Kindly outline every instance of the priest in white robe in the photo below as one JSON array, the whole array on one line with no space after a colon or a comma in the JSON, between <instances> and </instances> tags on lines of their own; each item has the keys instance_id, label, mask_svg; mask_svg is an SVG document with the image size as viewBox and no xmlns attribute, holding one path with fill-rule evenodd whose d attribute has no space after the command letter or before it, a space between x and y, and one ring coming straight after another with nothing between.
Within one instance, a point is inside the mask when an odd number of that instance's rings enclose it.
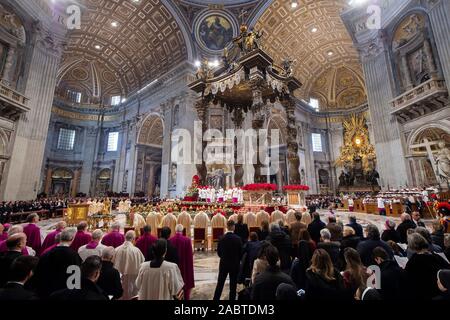
<instances>
[{"instance_id":1,"label":"priest in white robe","mask_svg":"<svg viewBox=\"0 0 450 320\"><path fill-rule=\"evenodd\" d=\"M190 215L187 211L184 210L178 215L177 220L177 224L179 224L183 225L184 229L185 231L186 229L186 236L190 238L191 236L191 231L192 219Z\"/></svg>"},{"instance_id":2,"label":"priest in white robe","mask_svg":"<svg viewBox=\"0 0 450 320\"><path fill-rule=\"evenodd\" d=\"M145 258L140 249L134 246L134 242L136 238L135 232L131 230L126 233L125 238L126 241L120 246L115 249L114 267L121 273L122 277L122 281L123 293L122 300L128 300L132 298L137 295L138 291L136 284L136 279L138 275L140 266L145 260Z\"/></svg>"},{"instance_id":3,"label":"priest in white robe","mask_svg":"<svg viewBox=\"0 0 450 320\"><path fill-rule=\"evenodd\" d=\"M142 263L135 283L138 290L138 300L173 300L176 298L179 300L183 298L183 292L184 282L179 268L176 264L165 261L164 258L167 251L167 241L164 239L160 239L153 246L154 259L149 262Z\"/></svg>"}]
</instances>

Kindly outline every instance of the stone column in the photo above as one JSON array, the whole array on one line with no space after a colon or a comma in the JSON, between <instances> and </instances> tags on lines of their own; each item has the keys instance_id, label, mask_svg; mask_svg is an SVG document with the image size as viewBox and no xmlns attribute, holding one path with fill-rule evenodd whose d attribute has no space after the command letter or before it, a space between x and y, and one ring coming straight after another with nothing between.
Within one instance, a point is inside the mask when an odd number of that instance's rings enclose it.
<instances>
[{"instance_id":1,"label":"stone column","mask_svg":"<svg viewBox=\"0 0 450 320\"><path fill-rule=\"evenodd\" d=\"M300 177L299 169L300 163L298 153L298 145L296 124L295 111L295 102L290 97L282 102L287 114L288 121L287 136L288 134L287 141L288 171L289 172L288 183L291 185L301 184Z\"/></svg>"},{"instance_id":2,"label":"stone column","mask_svg":"<svg viewBox=\"0 0 450 320\"><path fill-rule=\"evenodd\" d=\"M46 173L46 177L44 191L47 195L49 195L51 191L52 178L53 168L48 167Z\"/></svg>"},{"instance_id":3,"label":"stone column","mask_svg":"<svg viewBox=\"0 0 450 320\"><path fill-rule=\"evenodd\" d=\"M207 115L207 107L208 103L202 99L196 103L195 107L198 115L199 120L202 121L202 139L201 154L197 154L198 157L201 156L201 164L196 164L197 174L200 178L200 182L202 185L206 185L207 169L206 164L204 160L203 153L207 146L207 142L203 138L204 133L208 130ZM199 153L199 150L195 150L195 152Z\"/></svg>"},{"instance_id":4,"label":"stone column","mask_svg":"<svg viewBox=\"0 0 450 320\"><path fill-rule=\"evenodd\" d=\"M445 79L448 90L450 93L450 64L448 63L450 60L450 42L448 39L450 32L450 1L446 0L429 0L425 1L429 7L429 16L436 46L440 60L442 69L442 72Z\"/></svg>"},{"instance_id":5,"label":"stone column","mask_svg":"<svg viewBox=\"0 0 450 320\"><path fill-rule=\"evenodd\" d=\"M84 194L89 194L92 182L91 178L94 174L93 169L93 165L95 154L95 147L97 136L98 127L92 126L90 127L86 127L84 130L83 148L84 156L83 169L80 175L80 179L79 192L86 193Z\"/></svg>"},{"instance_id":6,"label":"stone column","mask_svg":"<svg viewBox=\"0 0 450 320\"><path fill-rule=\"evenodd\" d=\"M35 37L31 46L27 49L31 51L29 63L30 67L28 71L24 95L30 99L28 105L30 111L21 115L16 125L14 145L3 184L2 182L3 199L12 200L27 200L36 198L41 179L43 159L55 89L58 68L62 50L61 42L56 39L53 34L37 28L32 36Z\"/></svg>"},{"instance_id":7,"label":"stone column","mask_svg":"<svg viewBox=\"0 0 450 320\"><path fill-rule=\"evenodd\" d=\"M146 194L150 197L152 197L154 192L155 186L155 173L156 165L154 164L150 164L150 169L148 182L148 186L147 191L148 189L148 194Z\"/></svg>"},{"instance_id":8,"label":"stone column","mask_svg":"<svg viewBox=\"0 0 450 320\"><path fill-rule=\"evenodd\" d=\"M396 188L404 186L408 179L406 163L398 122L390 113L392 109L391 102L395 95L390 59L380 34L374 39L361 48L362 54L362 63L364 70L370 116L370 121L372 125L374 136L373 143L375 147L377 158L377 167L380 174L383 189L387 189L387 187Z\"/></svg>"},{"instance_id":9,"label":"stone column","mask_svg":"<svg viewBox=\"0 0 450 320\"><path fill-rule=\"evenodd\" d=\"M82 169L77 168L74 172L74 176L72 181L71 190L71 195L72 197L76 197L76 195L78 192L80 176L80 170Z\"/></svg>"}]
</instances>

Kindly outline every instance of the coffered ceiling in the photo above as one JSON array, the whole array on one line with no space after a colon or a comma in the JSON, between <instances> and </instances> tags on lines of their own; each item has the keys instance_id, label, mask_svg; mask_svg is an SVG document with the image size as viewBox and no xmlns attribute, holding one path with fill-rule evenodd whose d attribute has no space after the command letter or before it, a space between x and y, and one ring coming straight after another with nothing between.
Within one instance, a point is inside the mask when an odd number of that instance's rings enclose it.
<instances>
[{"instance_id":1,"label":"coffered ceiling","mask_svg":"<svg viewBox=\"0 0 450 320\"><path fill-rule=\"evenodd\" d=\"M357 52L347 31L341 19L340 14L347 5L347 0L299 0L297 8L291 8L291 0L274 0L260 17L256 24L255 28L264 33L263 42L264 49L273 57L278 64L284 59L288 58L294 60L294 75L305 85L299 92L300 96L307 100L311 97L319 99L321 103L321 109L353 107L366 101L366 97L362 71Z\"/></svg>"},{"instance_id":2,"label":"coffered ceiling","mask_svg":"<svg viewBox=\"0 0 450 320\"><path fill-rule=\"evenodd\" d=\"M187 59L187 48L182 31L174 16L161 0L79 0L82 9L81 20L81 29L70 31L59 74L59 83L69 83L75 87L77 75L85 78L92 73L92 61L99 71L98 80L107 80L106 87L112 83L116 83L114 90L121 90L123 97L137 90L183 61Z\"/></svg>"}]
</instances>

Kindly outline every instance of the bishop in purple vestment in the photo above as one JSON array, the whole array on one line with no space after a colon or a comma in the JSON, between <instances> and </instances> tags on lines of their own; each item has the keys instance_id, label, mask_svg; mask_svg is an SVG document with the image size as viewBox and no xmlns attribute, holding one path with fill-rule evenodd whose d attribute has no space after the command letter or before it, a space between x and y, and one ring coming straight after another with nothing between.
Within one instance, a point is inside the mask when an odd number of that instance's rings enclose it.
<instances>
[{"instance_id":1,"label":"bishop in purple vestment","mask_svg":"<svg viewBox=\"0 0 450 320\"><path fill-rule=\"evenodd\" d=\"M120 232L120 224L116 222L112 225L111 229L113 230L104 236L101 242L103 245L107 246L111 246L115 248L116 248L122 245L125 241L125 236L121 233Z\"/></svg>"},{"instance_id":2,"label":"bishop in purple vestment","mask_svg":"<svg viewBox=\"0 0 450 320\"><path fill-rule=\"evenodd\" d=\"M27 220L28 224L27 225L23 227L23 231L27 236L27 245L36 251L36 255L39 255L41 251L41 237L40 228L35 224L39 221L39 217L37 213L33 213L29 215L28 214Z\"/></svg>"},{"instance_id":3,"label":"bishop in purple vestment","mask_svg":"<svg viewBox=\"0 0 450 320\"><path fill-rule=\"evenodd\" d=\"M64 221L59 221L56 225L56 230L53 231L48 234L44 240L44 241L41 248L41 253L43 254L46 249L47 249L55 244L55 238L66 226L66 222Z\"/></svg>"},{"instance_id":4,"label":"bishop in purple vestment","mask_svg":"<svg viewBox=\"0 0 450 320\"><path fill-rule=\"evenodd\" d=\"M151 234L151 227L147 225L143 228L144 232L142 236L138 238L135 245L140 249L144 256L146 261L150 261L150 251L152 247L152 246L157 240L157 238Z\"/></svg>"},{"instance_id":5,"label":"bishop in purple vestment","mask_svg":"<svg viewBox=\"0 0 450 320\"><path fill-rule=\"evenodd\" d=\"M176 227L176 234L168 241L177 249L178 255L178 265L185 284L184 289L184 299L189 301L190 293L191 289L195 287L194 280L193 252L192 243L190 238L183 235L183 231L184 227L179 223Z\"/></svg>"},{"instance_id":6,"label":"bishop in purple vestment","mask_svg":"<svg viewBox=\"0 0 450 320\"><path fill-rule=\"evenodd\" d=\"M78 252L78 249L82 246L86 245L90 242L92 238L91 234L86 231L88 226L87 222L83 221L78 224L77 228L77 232L74 239L71 244L70 247L71 248L76 252Z\"/></svg>"}]
</instances>

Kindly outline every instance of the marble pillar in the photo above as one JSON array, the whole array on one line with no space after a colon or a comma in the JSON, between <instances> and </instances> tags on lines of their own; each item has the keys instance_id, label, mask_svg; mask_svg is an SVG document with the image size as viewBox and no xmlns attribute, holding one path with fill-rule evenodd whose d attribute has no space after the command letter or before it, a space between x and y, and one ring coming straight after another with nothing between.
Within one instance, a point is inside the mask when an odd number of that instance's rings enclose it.
<instances>
[{"instance_id":1,"label":"marble pillar","mask_svg":"<svg viewBox=\"0 0 450 320\"><path fill-rule=\"evenodd\" d=\"M57 73L62 50L62 44L51 36L53 35L37 28L34 35L34 41L29 49L32 53L28 62L30 66L23 95L31 99L28 104L30 111L22 115L17 123L13 147L10 160L7 167L5 177L2 182L1 191L1 198L5 200L28 200L36 198L41 180L43 160L56 82Z\"/></svg>"},{"instance_id":2,"label":"marble pillar","mask_svg":"<svg viewBox=\"0 0 450 320\"><path fill-rule=\"evenodd\" d=\"M374 134L374 139L373 143L376 149L377 161L377 167L380 174L382 188L387 189L388 187L397 188L406 184L408 179L404 152L399 129L399 124L395 118L390 113L392 109L391 102L395 95L390 59L382 39L377 39L368 45L369 50L363 51L362 62L367 90L370 120Z\"/></svg>"},{"instance_id":3,"label":"marble pillar","mask_svg":"<svg viewBox=\"0 0 450 320\"><path fill-rule=\"evenodd\" d=\"M436 45L442 68L442 72L449 92L450 92L450 43L449 39L450 29L450 1L446 0L435 0L433 1L428 1L430 6L429 11L429 16Z\"/></svg>"}]
</instances>

